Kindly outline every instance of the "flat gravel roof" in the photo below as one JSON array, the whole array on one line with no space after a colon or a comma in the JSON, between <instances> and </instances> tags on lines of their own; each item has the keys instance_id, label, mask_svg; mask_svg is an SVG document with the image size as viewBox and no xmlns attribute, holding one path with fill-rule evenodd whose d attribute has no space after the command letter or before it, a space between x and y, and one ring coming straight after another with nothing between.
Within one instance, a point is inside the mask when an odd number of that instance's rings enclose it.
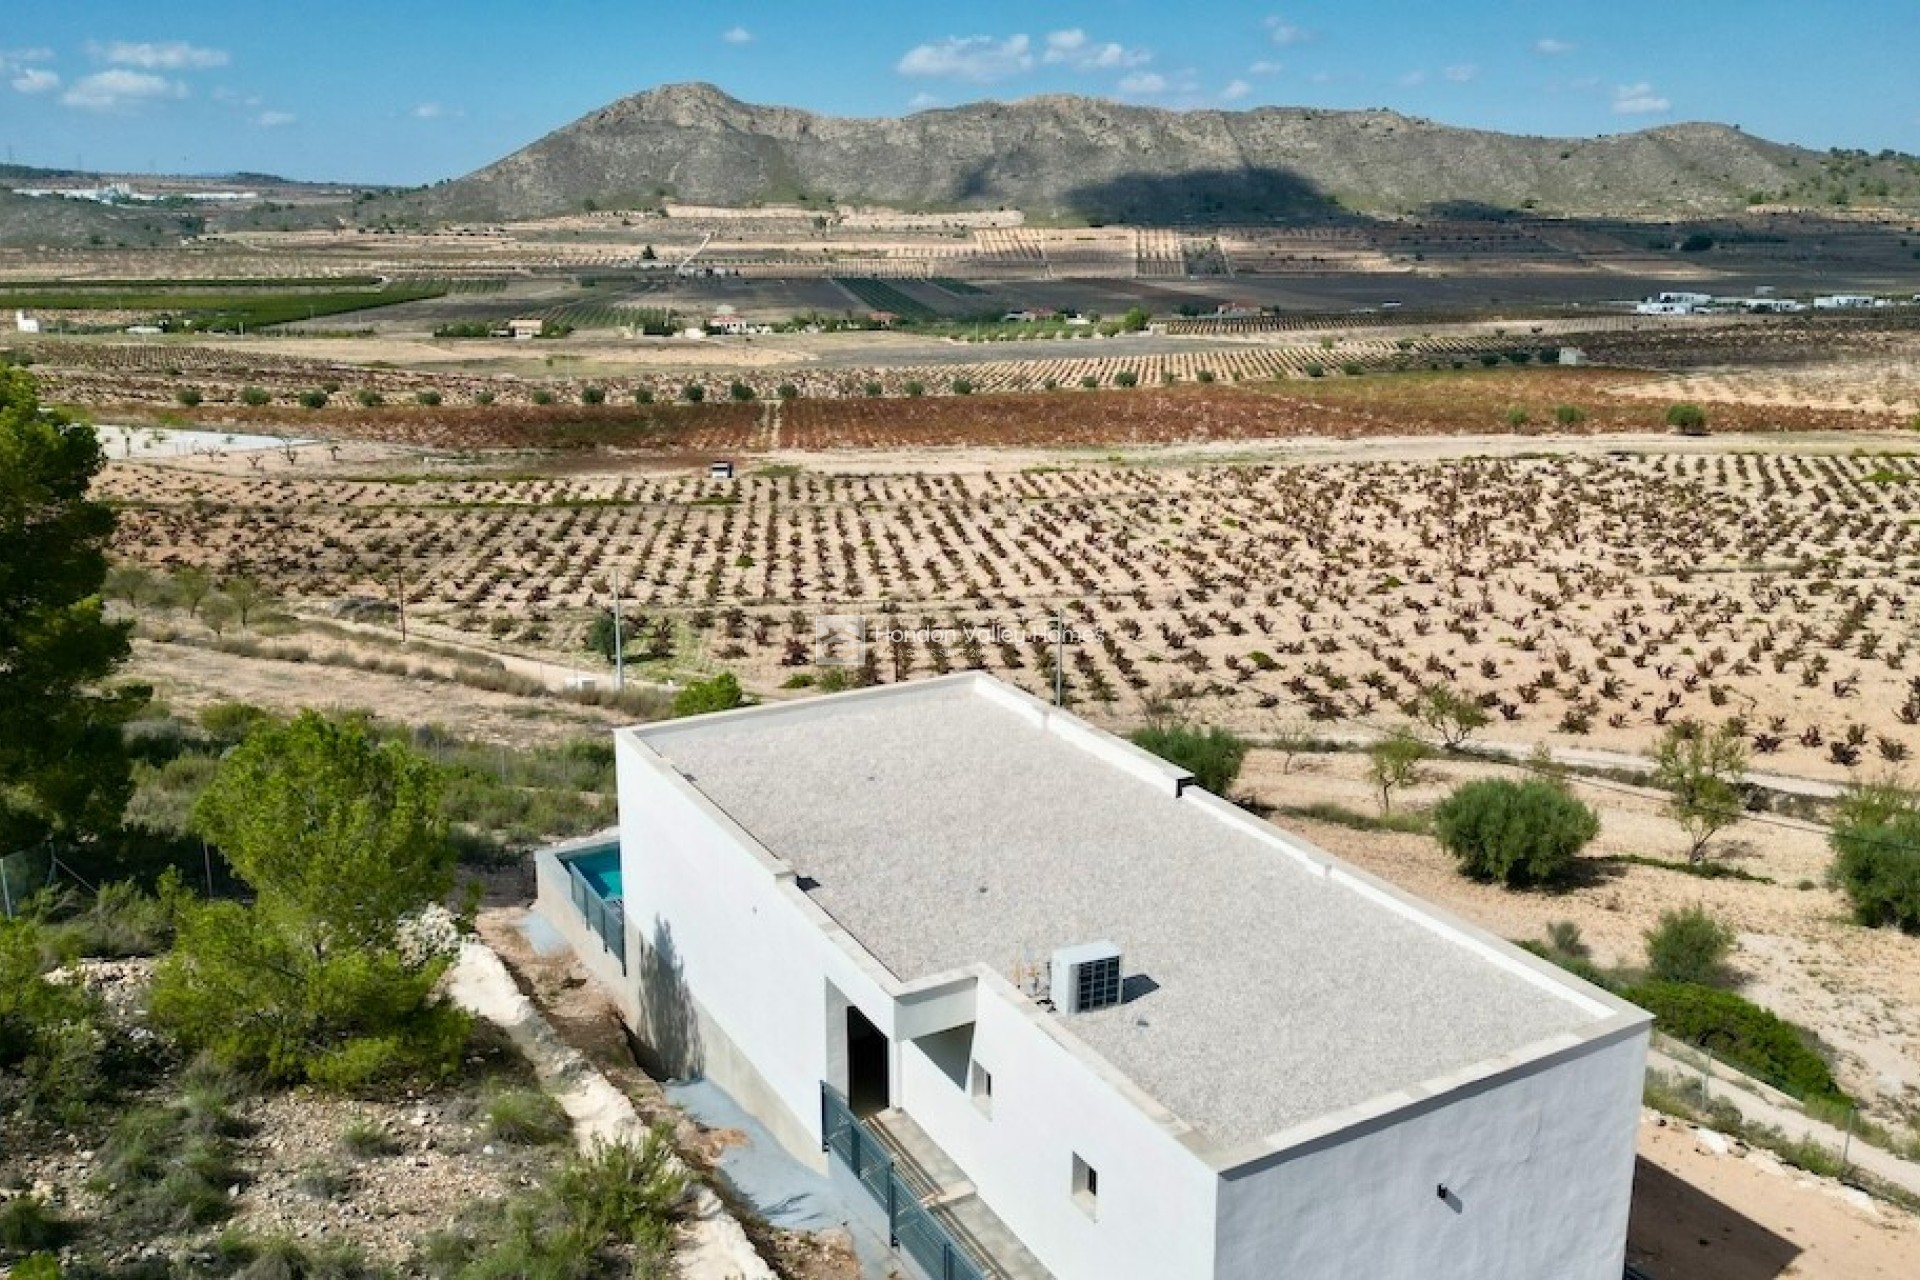
<instances>
[{"instance_id":1,"label":"flat gravel roof","mask_svg":"<svg viewBox=\"0 0 1920 1280\"><path fill-rule=\"evenodd\" d=\"M639 731L639 736L778 857L815 883L810 895L903 982L982 962L1008 978L1065 946L1107 940L1120 946L1125 976L1154 983L1148 993L1097 1013L1052 1016L1151 1096L1222 1149L1275 1134L1291 1126L1601 1021L1591 1006L1505 969L1478 951L1300 862L1148 778L1107 761L966 682L942 682L880 698L823 699L817 704Z\"/></svg>"}]
</instances>

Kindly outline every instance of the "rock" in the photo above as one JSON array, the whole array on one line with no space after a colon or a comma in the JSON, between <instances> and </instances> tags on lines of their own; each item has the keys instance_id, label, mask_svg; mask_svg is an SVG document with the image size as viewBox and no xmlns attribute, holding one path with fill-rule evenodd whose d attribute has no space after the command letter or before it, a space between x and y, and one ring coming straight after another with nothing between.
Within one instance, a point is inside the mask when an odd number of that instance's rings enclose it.
<instances>
[{"instance_id":1,"label":"rock","mask_svg":"<svg viewBox=\"0 0 1920 1280\"><path fill-rule=\"evenodd\" d=\"M1696 1128L1695 1133L1696 1145L1701 1149L1716 1155L1729 1155L1733 1146L1726 1136L1710 1129Z\"/></svg>"}]
</instances>

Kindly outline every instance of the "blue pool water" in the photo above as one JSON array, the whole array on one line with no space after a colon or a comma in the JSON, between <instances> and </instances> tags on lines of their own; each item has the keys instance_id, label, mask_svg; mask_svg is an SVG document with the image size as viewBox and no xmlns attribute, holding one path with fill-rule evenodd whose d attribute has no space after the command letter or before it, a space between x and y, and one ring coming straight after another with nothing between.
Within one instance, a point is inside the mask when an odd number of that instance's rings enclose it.
<instances>
[{"instance_id":1,"label":"blue pool water","mask_svg":"<svg viewBox=\"0 0 1920 1280\"><path fill-rule=\"evenodd\" d=\"M592 851L566 860L576 869L603 900L620 900L623 896L623 880L618 846Z\"/></svg>"}]
</instances>

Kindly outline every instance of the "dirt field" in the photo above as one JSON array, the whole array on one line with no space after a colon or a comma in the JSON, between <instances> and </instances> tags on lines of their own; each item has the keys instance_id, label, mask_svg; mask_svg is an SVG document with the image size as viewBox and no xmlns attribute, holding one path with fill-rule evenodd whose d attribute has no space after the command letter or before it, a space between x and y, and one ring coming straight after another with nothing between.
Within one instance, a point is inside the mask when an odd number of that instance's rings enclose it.
<instances>
[{"instance_id":1,"label":"dirt field","mask_svg":"<svg viewBox=\"0 0 1920 1280\"><path fill-rule=\"evenodd\" d=\"M1720 1156L1701 1143L1690 1128L1650 1118L1642 1125L1628 1257L1662 1280L1895 1280L1912 1275L1914 1257L1920 1256L1920 1218L1872 1203L1859 1193L1783 1166L1762 1151Z\"/></svg>"}]
</instances>

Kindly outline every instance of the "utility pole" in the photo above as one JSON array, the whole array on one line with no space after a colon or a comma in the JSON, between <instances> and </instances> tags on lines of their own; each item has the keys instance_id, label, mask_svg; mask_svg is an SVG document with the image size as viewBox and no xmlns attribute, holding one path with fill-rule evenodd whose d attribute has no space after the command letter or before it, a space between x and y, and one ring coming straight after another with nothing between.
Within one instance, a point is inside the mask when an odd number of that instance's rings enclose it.
<instances>
[{"instance_id":1,"label":"utility pole","mask_svg":"<svg viewBox=\"0 0 1920 1280\"><path fill-rule=\"evenodd\" d=\"M624 690L624 648L618 568L612 570L613 624L613 639L615 674L615 688L617 692Z\"/></svg>"},{"instance_id":2,"label":"utility pole","mask_svg":"<svg viewBox=\"0 0 1920 1280\"><path fill-rule=\"evenodd\" d=\"M407 643L408 637L406 606L407 593L404 572L404 559L396 562L395 577L400 635L403 645Z\"/></svg>"},{"instance_id":3,"label":"utility pole","mask_svg":"<svg viewBox=\"0 0 1920 1280\"><path fill-rule=\"evenodd\" d=\"M1054 618L1055 628L1055 640L1054 703L1057 708L1063 706L1064 682L1064 614L1057 611Z\"/></svg>"}]
</instances>

